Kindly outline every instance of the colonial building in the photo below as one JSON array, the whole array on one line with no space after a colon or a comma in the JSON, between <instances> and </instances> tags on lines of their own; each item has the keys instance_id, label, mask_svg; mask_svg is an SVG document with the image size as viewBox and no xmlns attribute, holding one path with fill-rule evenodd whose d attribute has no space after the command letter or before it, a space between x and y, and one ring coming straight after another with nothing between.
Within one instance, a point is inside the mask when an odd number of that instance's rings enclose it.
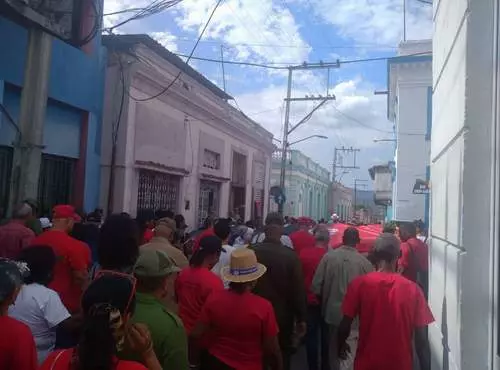
<instances>
[{"instance_id":1,"label":"colonial building","mask_svg":"<svg viewBox=\"0 0 500 370\"><path fill-rule=\"evenodd\" d=\"M397 56L388 60L388 118L394 123L395 135L394 139L395 145L394 161L395 167L392 202L392 218L399 221L412 221L416 219L428 220L429 196L426 189L421 189L429 180L430 175L429 168L431 130L432 124L432 58L430 54L432 50L431 40L427 41L408 41L400 44Z\"/></svg>"},{"instance_id":2,"label":"colonial building","mask_svg":"<svg viewBox=\"0 0 500 370\"><path fill-rule=\"evenodd\" d=\"M295 217L306 216L315 219L328 218L328 204L330 184L330 173L325 169L304 154L297 150L289 150L286 166L285 188L286 202L284 205L284 214ZM271 182L272 186L278 186L280 182L281 156L281 152L276 152L273 158ZM271 209L277 212L278 206L271 197Z\"/></svg>"},{"instance_id":3,"label":"colonial building","mask_svg":"<svg viewBox=\"0 0 500 370\"><path fill-rule=\"evenodd\" d=\"M353 206L353 189L346 186L339 182L335 181L332 185L331 189L330 206L330 214L336 213L341 220L346 221L352 218L354 209Z\"/></svg>"},{"instance_id":4,"label":"colonial building","mask_svg":"<svg viewBox=\"0 0 500 370\"><path fill-rule=\"evenodd\" d=\"M46 112L40 129L21 123L21 97L25 82L25 68L28 56L29 28L36 27L28 21L20 21L21 17L11 17L12 13L7 12L5 1L0 8L0 139L0 218L4 216L7 209L22 196L37 199L40 215L50 216L55 204L70 203L89 212L98 206L100 181L100 139L104 81L105 51L101 46L100 31L90 38L87 27L87 22L101 24L97 15L83 16L84 21L74 35L73 45L58 38L50 36L47 48L49 69L47 84L36 80L40 111ZM30 161L41 164L29 170L30 183L21 192L20 175L23 169L13 161L16 151L20 152L27 147L39 148L41 153L34 149ZM91 1L83 0L77 6L97 7ZM37 7L36 12L42 8L48 12L55 3ZM30 2L20 2L19 7L28 7ZM79 11L73 15L73 21L78 18ZM60 20L66 16L62 14L56 18ZM89 40L82 41L88 35ZM31 8L31 13L38 14Z\"/></svg>"},{"instance_id":5,"label":"colonial building","mask_svg":"<svg viewBox=\"0 0 500 370\"><path fill-rule=\"evenodd\" d=\"M110 211L125 211L135 215L160 209L170 209L185 216L188 225L196 227L210 214L225 216L237 214L245 220L264 216L268 199L271 159L274 148L271 134L228 103L232 98L187 64L146 35L119 35L104 37L104 43L109 53L106 81L106 91L102 148L103 155L101 204ZM116 137L116 150L113 154L113 141Z\"/></svg>"},{"instance_id":6,"label":"colonial building","mask_svg":"<svg viewBox=\"0 0 500 370\"><path fill-rule=\"evenodd\" d=\"M392 187L393 181L394 163L389 161L389 163L372 166L368 171L373 182L373 199L375 204L383 208L385 221L392 220Z\"/></svg>"}]
</instances>

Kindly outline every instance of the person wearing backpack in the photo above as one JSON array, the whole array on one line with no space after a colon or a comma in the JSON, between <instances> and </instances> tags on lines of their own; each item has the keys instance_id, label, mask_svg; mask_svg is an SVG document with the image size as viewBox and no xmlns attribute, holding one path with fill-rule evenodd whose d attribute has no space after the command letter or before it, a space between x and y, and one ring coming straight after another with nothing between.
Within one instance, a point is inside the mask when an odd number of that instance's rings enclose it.
<instances>
[{"instance_id":1,"label":"person wearing backpack","mask_svg":"<svg viewBox=\"0 0 500 370\"><path fill-rule=\"evenodd\" d=\"M417 230L415 224L408 222L400 225L399 230L401 242L401 256L398 262L398 270L403 276L416 283L421 287L427 299L428 293L428 248L427 244L417 238Z\"/></svg>"}]
</instances>

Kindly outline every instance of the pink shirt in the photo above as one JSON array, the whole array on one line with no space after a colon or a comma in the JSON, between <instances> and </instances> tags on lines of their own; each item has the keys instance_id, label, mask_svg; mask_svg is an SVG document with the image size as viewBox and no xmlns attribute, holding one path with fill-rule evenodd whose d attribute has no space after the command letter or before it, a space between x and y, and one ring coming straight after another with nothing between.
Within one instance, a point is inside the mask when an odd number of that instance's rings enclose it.
<instances>
[{"instance_id":1,"label":"pink shirt","mask_svg":"<svg viewBox=\"0 0 500 370\"><path fill-rule=\"evenodd\" d=\"M34 232L23 224L22 221L17 220L13 220L8 223L0 227L0 257L12 259L17 258L22 249L30 245L35 236Z\"/></svg>"}]
</instances>

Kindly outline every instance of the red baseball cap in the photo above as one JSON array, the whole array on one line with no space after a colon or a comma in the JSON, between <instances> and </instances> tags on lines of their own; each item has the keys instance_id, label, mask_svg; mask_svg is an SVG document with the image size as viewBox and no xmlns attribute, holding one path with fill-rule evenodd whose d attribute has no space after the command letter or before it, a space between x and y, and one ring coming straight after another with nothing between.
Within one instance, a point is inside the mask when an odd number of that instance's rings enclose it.
<instances>
[{"instance_id":1,"label":"red baseball cap","mask_svg":"<svg viewBox=\"0 0 500 370\"><path fill-rule=\"evenodd\" d=\"M80 222L81 221L81 217L75 212L75 208L73 206L69 205L56 205L53 209L53 219L72 219L76 222Z\"/></svg>"}]
</instances>

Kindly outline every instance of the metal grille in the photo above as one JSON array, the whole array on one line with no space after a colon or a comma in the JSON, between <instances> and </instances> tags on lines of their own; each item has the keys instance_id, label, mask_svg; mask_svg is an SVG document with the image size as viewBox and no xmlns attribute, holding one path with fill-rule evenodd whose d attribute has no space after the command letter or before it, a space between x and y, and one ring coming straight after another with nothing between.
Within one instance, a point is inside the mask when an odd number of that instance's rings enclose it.
<instances>
[{"instance_id":1,"label":"metal grille","mask_svg":"<svg viewBox=\"0 0 500 370\"><path fill-rule=\"evenodd\" d=\"M39 211L40 215L44 215L49 216L53 207L58 204L71 204L72 202L76 163L76 159L44 154L42 154L42 158L38 188L38 193Z\"/></svg>"},{"instance_id":2,"label":"metal grille","mask_svg":"<svg viewBox=\"0 0 500 370\"><path fill-rule=\"evenodd\" d=\"M200 181L200 190L198 210L198 225L202 225L205 219L209 216L218 216L219 206L219 184L204 181Z\"/></svg>"},{"instance_id":3,"label":"metal grille","mask_svg":"<svg viewBox=\"0 0 500 370\"><path fill-rule=\"evenodd\" d=\"M178 209L178 200L180 177L154 171L146 170L140 170L139 179L137 209L138 214L147 211L165 210L170 209L176 212Z\"/></svg>"},{"instance_id":4,"label":"metal grille","mask_svg":"<svg viewBox=\"0 0 500 370\"><path fill-rule=\"evenodd\" d=\"M9 195L11 174L13 154L13 149L10 147L0 146L0 218L5 217L8 206Z\"/></svg>"}]
</instances>

